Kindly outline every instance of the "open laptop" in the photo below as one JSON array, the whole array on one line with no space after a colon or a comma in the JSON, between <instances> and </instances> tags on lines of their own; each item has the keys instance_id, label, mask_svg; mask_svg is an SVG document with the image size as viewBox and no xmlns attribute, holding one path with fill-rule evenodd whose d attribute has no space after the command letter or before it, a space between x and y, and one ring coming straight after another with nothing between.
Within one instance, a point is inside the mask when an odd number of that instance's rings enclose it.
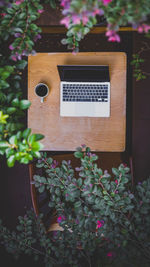
<instances>
[{"instance_id":1,"label":"open laptop","mask_svg":"<svg viewBox=\"0 0 150 267\"><path fill-rule=\"evenodd\" d=\"M109 70L109 66L97 65L59 65L57 66L60 78L60 116L77 117L81 116L84 117L110 117L110 83Z\"/></svg>"}]
</instances>

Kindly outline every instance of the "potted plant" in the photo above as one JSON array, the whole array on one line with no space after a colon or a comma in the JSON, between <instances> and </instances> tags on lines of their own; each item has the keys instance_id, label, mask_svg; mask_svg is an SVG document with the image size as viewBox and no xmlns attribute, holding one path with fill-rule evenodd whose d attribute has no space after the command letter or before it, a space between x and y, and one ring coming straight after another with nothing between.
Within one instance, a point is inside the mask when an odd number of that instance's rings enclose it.
<instances>
[{"instance_id":1,"label":"potted plant","mask_svg":"<svg viewBox=\"0 0 150 267\"><path fill-rule=\"evenodd\" d=\"M41 215L37 217L30 212L23 217L19 217L20 224L17 227L17 232L12 233L1 224L0 237L7 250L18 256L22 251L28 254L33 253L35 258L43 255L46 266L92 266L96 267L105 266L127 266L126 260L128 256L128 266L149 266L150 260L150 230L149 226L150 222L150 179L136 185L132 186L128 167L122 163L118 168L112 168L112 175L98 167L96 161L99 157L92 153L91 149L84 146L78 148L74 155L80 159L81 165L73 169L70 161L63 160L59 167L56 161L49 157L44 153L37 163L37 167L46 171L41 175L38 174L34 175L35 187L41 192L48 191L49 197L49 205L51 209L55 210L57 221L62 231L49 231L47 232L43 224Z\"/></svg>"}]
</instances>

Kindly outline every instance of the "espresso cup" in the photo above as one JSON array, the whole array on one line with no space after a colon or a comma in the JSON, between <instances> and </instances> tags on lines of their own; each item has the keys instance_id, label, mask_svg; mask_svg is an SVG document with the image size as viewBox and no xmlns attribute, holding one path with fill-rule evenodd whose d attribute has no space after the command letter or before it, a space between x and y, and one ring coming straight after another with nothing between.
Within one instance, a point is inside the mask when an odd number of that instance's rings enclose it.
<instances>
[{"instance_id":1,"label":"espresso cup","mask_svg":"<svg viewBox=\"0 0 150 267\"><path fill-rule=\"evenodd\" d=\"M44 98L48 95L49 91L49 90L48 86L44 83L38 83L35 88L35 93L37 96L41 98L41 103L45 102L44 101Z\"/></svg>"}]
</instances>

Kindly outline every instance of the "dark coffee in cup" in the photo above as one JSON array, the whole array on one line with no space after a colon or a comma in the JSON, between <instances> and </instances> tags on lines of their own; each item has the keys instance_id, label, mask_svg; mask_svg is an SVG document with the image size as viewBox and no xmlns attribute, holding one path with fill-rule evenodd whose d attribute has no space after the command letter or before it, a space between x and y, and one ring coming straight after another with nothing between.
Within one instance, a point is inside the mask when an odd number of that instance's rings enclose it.
<instances>
[{"instance_id":1,"label":"dark coffee in cup","mask_svg":"<svg viewBox=\"0 0 150 267\"><path fill-rule=\"evenodd\" d=\"M49 89L47 85L43 83L40 83L36 85L35 90L35 94L41 98L41 101L43 104L44 98L45 97L48 95L49 91Z\"/></svg>"},{"instance_id":2,"label":"dark coffee in cup","mask_svg":"<svg viewBox=\"0 0 150 267\"><path fill-rule=\"evenodd\" d=\"M37 85L37 86L35 90L37 95L41 97L43 97L47 95L48 91L47 87L44 85L41 84Z\"/></svg>"}]
</instances>

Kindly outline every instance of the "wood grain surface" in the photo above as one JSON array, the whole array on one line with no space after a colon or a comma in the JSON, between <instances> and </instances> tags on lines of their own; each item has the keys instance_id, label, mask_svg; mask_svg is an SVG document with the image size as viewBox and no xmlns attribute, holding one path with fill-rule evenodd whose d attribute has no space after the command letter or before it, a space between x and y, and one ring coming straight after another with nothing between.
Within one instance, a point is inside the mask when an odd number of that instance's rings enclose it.
<instances>
[{"instance_id":1,"label":"wood grain surface","mask_svg":"<svg viewBox=\"0 0 150 267\"><path fill-rule=\"evenodd\" d=\"M34 133L41 133L45 135L45 137L41 142L45 145L43 150L62 151L73 151L82 144L86 144L88 146L94 151L121 152L125 150L126 122L126 54L122 52L82 52L75 55L69 52L67 53L38 53L35 55L30 55L28 58L28 98L32 103L28 111L28 127L30 127ZM68 117L60 117L60 80L56 65L109 65L111 90L111 113L109 118ZM35 95L34 90L35 86L40 82L43 82L47 84L50 90L49 95L45 98L44 103L40 103L40 98Z\"/></svg>"}]
</instances>

